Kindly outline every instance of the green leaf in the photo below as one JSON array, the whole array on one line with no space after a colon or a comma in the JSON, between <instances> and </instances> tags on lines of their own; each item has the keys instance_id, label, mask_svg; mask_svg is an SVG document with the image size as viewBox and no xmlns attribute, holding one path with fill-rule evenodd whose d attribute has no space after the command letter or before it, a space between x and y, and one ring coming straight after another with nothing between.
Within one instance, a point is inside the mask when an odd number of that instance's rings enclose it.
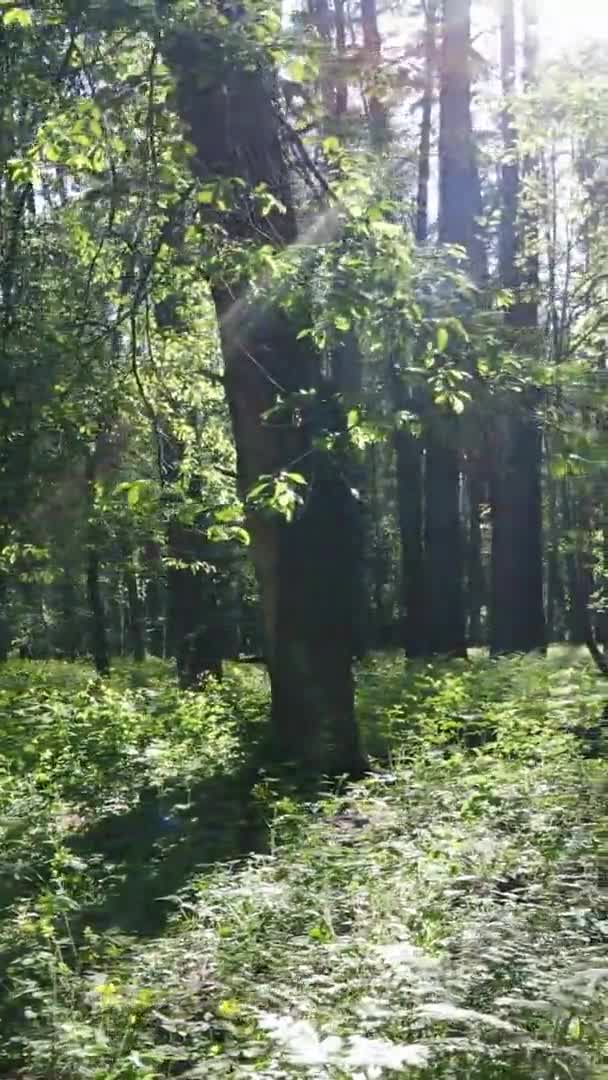
<instances>
[{"instance_id":1,"label":"green leaf","mask_svg":"<svg viewBox=\"0 0 608 1080\"><path fill-rule=\"evenodd\" d=\"M305 60L300 57L295 57L289 64L287 70L290 78L295 82L303 82L306 78L306 71L307 69Z\"/></svg>"},{"instance_id":2,"label":"green leaf","mask_svg":"<svg viewBox=\"0 0 608 1080\"><path fill-rule=\"evenodd\" d=\"M440 326L437 331L436 340L436 350L441 353L445 352L449 339L449 333L445 326Z\"/></svg>"},{"instance_id":3,"label":"green leaf","mask_svg":"<svg viewBox=\"0 0 608 1080\"><path fill-rule=\"evenodd\" d=\"M340 148L340 143L337 137L332 135L325 138L322 143L322 146L324 153L331 155L339 152Z\"/></svg>"},{"instance_id":4,"label":"green leaf","mask_svg":"<svg viewBox=\"0 0 608 1080\"><path fill-rule=\"evenodd\" d=\"M216 511L214 517L217 522L226 523L238 523L242 520L243 512L240 505L230 505L222 508Z\"/></svg>"},{"instance_id":5,"label":"green leaf","mask_svg":"<svg viewBox=\"0 0 608 1080\"><path fill-rule=\"evenodd\" d=\"M334 326L340 331L346 332L350 330L351 326L351 322L346 316L342 315L336 315L334 318Z\"/></svg>"},{"instance_id":6,"label":"green leaf","mask_svg":"<svg viewBox=\"0 0 608 1080\"><path fill-rule=\"evenodd\" d=\"M6 26L19 26L23 28L29 28L32 24L32 17L29 11L27 11L21 8L11 8L3 14L3 21Z\"/></svg>"}]
</instances>

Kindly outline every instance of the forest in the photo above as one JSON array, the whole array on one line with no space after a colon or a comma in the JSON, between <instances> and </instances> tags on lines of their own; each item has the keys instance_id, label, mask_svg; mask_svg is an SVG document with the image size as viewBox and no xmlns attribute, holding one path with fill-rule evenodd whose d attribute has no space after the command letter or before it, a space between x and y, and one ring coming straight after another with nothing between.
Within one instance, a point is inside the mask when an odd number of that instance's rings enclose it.
<instances>
[{"instance_id":1,"label":"forest","mask_svg":"<svg viewBox=\"0 0 608 1080\"><path fill-rule=\"evenodd\" d=\"M608 1080L608 381L608 10L597 0L61 0L0 0L0 1076L12 1080L169 1080L174 1077L357 1080L430 1075L431 1080Z\"/></svg>"}]
</instances>

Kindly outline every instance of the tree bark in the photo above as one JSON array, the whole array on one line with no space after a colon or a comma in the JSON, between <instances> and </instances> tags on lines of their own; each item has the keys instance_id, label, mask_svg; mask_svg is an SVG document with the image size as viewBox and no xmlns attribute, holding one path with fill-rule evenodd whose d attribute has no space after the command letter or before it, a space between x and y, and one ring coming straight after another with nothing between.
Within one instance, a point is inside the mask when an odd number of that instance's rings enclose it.
<instances>
[{"instance_id":1,"label":"tree bark","mask_svg":"<svg viewBox=\"0 0 608 1080\"><path fill-rule=\"evenodd\" d=\"M546 632L543 601L542 543L542 496L541 483L542 433L536 415L537 398L534 391L528 390L522 395L513 395L506 401L504 413L497 428L492 483L492 590L491 653L526 652L546 647ZM538 269L533 235L534 225L532 216L521 208L519 167L516 160L517 142L510 101L515 85L515 48L513 0L503 0L501 39L503 91L507 100L502 122L505 151L508 156L502 171L502 211L500 233L500 268L503 285L513 291L515 299L506 316L506 323L515 347L534 347L538 316L536 297ZM528 84L534 79L535 61L530 36L533 30L528 19L526 34L526 77ZM532 5L527 3L528 16Z\"/></svg>"},{"instance_id":2,"label":"tree bark","mask_svg":"<svg viewBox=\"0 0 608 1080\"><path fill-rule=\"evenodd\" d=\"M127 597L127 639L129 652L135 662L140 663L145 660L145 632L143 603L140 595L138 578L134 569L128 568L125 573L125 585Z\"/></svg>"},{"instance_id":3,"label":"tree bark","mask_svg":"<svg viewBox=\"0 0 608 1080\"><path fill-rule=\"evenodd\" d=\"M215 616L216 602L213 584L203 569L195 567L195 563L205 561L201 540L195 529L184 526L173 520L168 527L168 549L171 562L167 576L168 608L168 637L171 644L171 651L175 656L180 687L185 690L201 689L207 676L222 679L222 636Z\"/></svg>"},{"instance_id":4,"label":"tree bark","mask_svg":"<svg viewBox=\"0 0 608 1080\"><path fill-rule=\"evenodd\" d=\"M468 626L467 641L472 645L482 645L482 609L486 602L486 585L482 549L482 537L481 510L483 503L483 485L479 472L478 462L469 460L466 478L466 486L468 497L469 530L467 546L467 604Z\"/></svg>"},{"instance_id":5,"label":"tree bark","mask_svg":"<svg viewBox=\"0 0 608 1080\"><path fill-rule=\"evenodd\" d=\"M428 645L431 653L466 656L463 574L463 544L460 516L460 438L459 425L455 417L435 414L427 425L426 502L426 575L428 595ZM470 83L470 0L444 0L440 82L439 192L439 239L442 244L458 245L470 253L474 247L476 202L474 158L471 132Z\"/></svg>"},{"instance_id":6,"label":"tree bark","mask_svg":"<svg viewBox=\"0 0 608 1080\"><path fill-rule=\"evenodd\" d=\"M0 663L3 663L8 657L11 640L11 632L7 615L8 601L8 582L5 574L0 570Z\"/></svg>"},{"instance_id":7,"label":"tree bark","mask_svg":"<svg viewBox=\"0 0 608 1080\"><path fill-rule=\"evenodd\" d=\"M361 772L362 762L356 723L351 665L355 555L353 537L359 530L359 509L334 457L314 447L315 436L323 427L323 417L338 407L322 376L320 358L309 342L297 338L302 324L283 308L272 284L262 296L253 296L244 280L227 288L217 280L212 283L225 363L225 383L236 445L239 486L244 498L262 476L277 476L282 469L301 471L308 483L304 504L291 522L248 505L251 551L260 585L272 695L271 718L271 749L281 762L293 762L303 770ZM274 77L265 57L252 55L247 71L224 59L215 41L183 31L176 34L166 50L176 76L178 108L196 149L192 164L196 176L203 181L214 175L244 178L248 189L235 193L235 205L222 221L232 243L265 242L279 248L297 241L297 227L274 103ZM269 424L263 418L281 394L284 399L302 390L312 391L310 414L293 423ZM250 193L262 183L284 204L285 212L260 216ZM212 82L203 83L199 72L215 72Z\"/></svg>"},{"instance_id":8,"label":"tree bark","mask_svg":"<svg viewBox=\"0 0 608 1080\"><path fill-rule=\"evenodd\" d=\"M110 674L110 665L105 610L100 579L100 561L98 528L95 518L95 495L97 446L87 454L85 474L87 489L87 501L89 513L86 559L86 573L87 593L90 616L90 647L94 665L98 675L103 678Z\"/></svg>"},{"instance_id":9,"label":"tree bark","mask_svg":"<svg viewBox=\"0 0 608 1080\"><path fill-rule=\"evenodd\" d=\"M424 443L422 438L414 437L406 426L398 426L394 436L397 489L397 502L401 560L401 621L403 628L403 645L409 658L424 656L428 650L426 619L427 612L424 557ZM428 240L428 208L433 97L436 61L435 50L436 0L429 0L425 7L423 92L419 144L415 237L420 245ZM391 364L390 383L393 408L397 416L403 410L420 415L422 408L421 396L409 393L396 364Z\"/></svg>"},{"instance_id":10,"label":"tree bark","mask_svg":"<svg viewBox=\"0 0 608 1080\"><path fill-rule=\"evenodd\" d=\"M426 467L426 487L427 491L425 536L427 559L428 651L432 654L459 656L466 656L460 512L460 463L457 445L457 422L450 416L442 417L427 440Z\"/></svg>"},{"instance_id":11,"label":"tree bark","mask_svg":"<svg viewBox=\"0 0 608 1080\"><path fill-rule=\"evenodd\" d=\"M338 60L338 76L336 80L335 95L335 110L337 121L341 122L347 111L348 105L348 83L341 69L343 69L346 47L345 4L345 0L334 0L334 11L336 34L336 49Z\"/></svg>"},{"instance_id":12,"label":"tree bark","mask_svg":"<svg viewBox=\"0 0 608 1080\"><path fill-rule=\"evenodd\" d=\"M424 29L424 57L422 109L420 127L415 235L418 243L425 244L428 238L428 205L430 174L430 160L434 87L436 63L436 30L437 4L436 0L426 0L424 7L425 24Z\"/></svg>"},{"instance_id":13,"label":"tree bark","mask_svg":"<svg viewBox=\"0 0 608 1080\"><path fill-rule=\"evenodd\" d=\"M565 557L569 596L568 613L569 641L578 645L587 644L593 634L589 603L590 597L593 590L593 580L588 558L580 541L581 532L589 533L588 523L580 520L573 502L568 481L564 479L561 486L562 519L566 541L566 553Z\"/></svg>"},{"instance_id":14,"label":"tree bark","mask_svg":"<svg viewBox=\"0 0 608 1080\"><path fill-rule=\"evenodd\" d=\"M361 18L364 54L368 70L368 84L366 88L370 136L373 148L380 152L386 146L388 135L388 124L387 111L379 91L378 76L381 59L381 39L378 27L376 0L361 0Z\"/></svg>"},{"instance_id":15,"label":"tree bark","mask_svg":"<svg viewBox=\"0 0 608 1080\"><path fill-rule=\"evenodd\" d=\"M401 567L401 587L404 633L403 644L408 657L413 658L425 655L427 651L425 583L424 574L423 517L423 451L422 440L413 436L408 430L398 429L395 433L398 520L400 537ZM403 388L399 387L395 392L403 402Z\"/></svg>"}]
</instances>

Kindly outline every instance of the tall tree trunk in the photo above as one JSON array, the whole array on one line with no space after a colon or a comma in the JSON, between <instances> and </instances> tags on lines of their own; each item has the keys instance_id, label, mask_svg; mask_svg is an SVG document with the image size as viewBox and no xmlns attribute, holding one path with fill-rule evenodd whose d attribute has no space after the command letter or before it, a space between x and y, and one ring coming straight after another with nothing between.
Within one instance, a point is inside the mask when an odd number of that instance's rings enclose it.
<instances>
[{"instance_id":1,"label":"tall tree trunk","mask_svg":"<svg viewBox=\"0 0 608 1080\"><path fill-rule=\"evenodd\" d=\"M429 195L433 101L436 64L436 36L437 0L426 0L424 7L424 54L423 93L421 105L420 137L419 141L415 236L418 243L425 244L428 238L428 207Z\"/></svg>"},{"instance_id":2,"label":"tall tree trunk","mask_svg":"<svg viewBox=\"0 0 608 1080\"><path fill-rule=\"evenodd\" d=\"M129 652L135 662L140 663L145 660L145 634L143 602L140 595L138 578L134 569L130 566L125 573L125 585L127 597L127 638Z\"/></svg>"},{"instance_id":3,"label":"tall tree trunk","mask_svg":"<svg viewBox=\"0 0 608 1080\"><path fill-rule=\"evenodd\" d=\"M492 608L491 651L496 654L545 648L546 634L543 604L541 463L542 457L542 435L536 415L536 394L529 392L509 399L497 430L492 489ZM520 206L521 184L516 156L517 144L510 101L515 87L515 45L513 0L503 0L501 39L503 91L507 100L503 115L503 139L507 156L502 173L502 191L503 203L500 234L500 268L503 285L513 291L515 300L508 312L506 321L515 347L534 348L538 318L536 296L538 271L533 217ZM531 83L535 75L534 26L532 21L533 3L526 3L526 82Z\"/></svg>"},{"instance_id":4,"label":"tall tree trunk","mask_svg":"<svg viewBox=\"0 0 608 1080\"><path fill-rule=\"evenodd\" d=\"M78 607L79 607L79 588L76 581L69 569L65 568L59 585L59 608L60 612L59 635L58 643L60 655L73 662L79 654L81 646L81 631Z\"/></svg>"},{"instance_id":5,"label":"tall tree trunk","mask_svg":"<svg viewBox=\"0 0 608 1080\"><path fill-rule=\"evenodd\" d=\"M271 717L271 750L283 762L295 762L301 769L360 772L362 763L354 711L354 694L351 664L353 648L353 603L359 509L335 457L315 448L314 439L326 421L341 424L337 404L323 381L319 356L307 341L297 339L301 325L281 305L270 284L262 296L254 296L245 281L229 289L215 281L213 288L225 362L225 383L236 445L239 485L244 498L262 476L276 477L281 470L297 469L309 482L304 505L291 522L248 506L251 549L261 589L272 696ZM212 175L244 178L248 191L235 193L235 204L223 222L231 241L289 245L297 240L297 228L274 102L274 76L265 57L252 57L247 71L224 59L216 41L184 31L175 34L166 51L176 76L178 107L196 149L192 163L196 176L205 182ZM262 417L276 405L277 393L286 398L302 390L314 391L312 411L297 424L268 424ZM285 213L259 214L249 193L263 183L285 206ZM215 72L214 81L202 83L200 71Z\"/></svg>"},{"instance_id":6,"label":"tall tree trunk","mask_svg":"<svg viewBox=\"0 0 608 1080\"><path fill-rule=\"evenodd\" d=\"M369 121L369 127L372 146L379 151L385 148L388 135L388 120L386 107L379 92L378 76L381 59L381 39L378 27L376 0L361 0L361 19L364 51L367 68L367 82L366 92Z\"/></svg>"},{"instance_id":7,"label":"tall tree trunk","mask_svg":"<svg viewBox=\"0 0 608 1080\"><path fill-rule=\"evenodd\" d=\"M334 11L336 35L336 49L338 60L338 74L336 79L335 98L335 107L336 117L339 125L347 111L348 103L348 83L343 70L346 48L345 5L345 0L334 0Z\"/></svg>"},{"instance_id":8,"label":"tall tree trunk","mask_svg":"<svg viewBox=\"0 0 608 1080\"><path fill-rule=\"evenodd\" d=\"M201 538L195 529L172 520L168 529L168 547L171 563L167 576L168 608L168 636L175 656L180 687L184 689L201 689L206 677L211 675L218 679L222 678L222 640L216 617L216 600L214 586L203 570L196 568L195 563L205 561Z\"/></svg>"},{"instance_id":9,"label":"tall tree trunk","mask_svg":"<svg viewBox=\"0 0 608 1080\"><path fill-rule=\"evenodd\" d=\"M0 663L4 662L8 656L11 640L11 635L7 611L8 605L8 581L6 575L0 570Z\"/></svg>"},{"instance_id":10,"label":"tall tree trunk","mask_svg":"<svg viewBox=\"0 0 608 1080\"><path fill-rule=\"evenodd\" d=\"M421 439L414 437L409 431L399 428L395 433L398 520L400 536L401 566L401 590L404 632L403 644L408 657L412 658L425 655L427 651L423 532L423 448ZM401 402L398 408L407 408L403 387L399 385L394 391L395 403Z\"/></svg>"},{"instance_id":11,"label":"tall tree trunk","mask_svg":"<svg viewBox=\"0 0 608 1080\"><path fill-rule=\"evenodd\" d=\"M482 537L481 510L483 502L483 486L478 462L469 460L466 478L466 487L468 498L469 532L467 540L467 588L468 642L472 645L482 645L482 625L481 614L486 598L485 578L482 551Z\"/></svg>"},{"instance_id":12,"label":"tall tree trunk","mask_svg":"<svg viewBox=\"0 0 608 1080\"><path fill-rule=\"evenodd\" d=\"M589 609L589 602L593 587L591 571L579 537L584 525L578 518L568 482L564 479L561 486L562 519L566 540L566 554L565 558L569 597L568 616L569 642L579 645L586 644L592 635L592 622Z\"/></svg>"},{"instance_id":13,"label":"tall tree trunk","mask_svg":"<svg viewBox=\"0 0 608 1080\"><path fill-rule=\"evenodd\" d=\"M548 541L546 549L547 582L546 586L547 604L547 643L563 640L564 615L566 606L563 577L560 556L560 528L558 502L556 485L554 480L548 473L547 480L548 504Z\"/></svg>"},{"instance_id":14,"label":"tall tree trunk","mask_svg":"<svg viewBox=\"0 0 608 1080\"><path fill-rule=\"evenodd\" d=\"M426 500L426 559L428 603L429 649L432 653L466 655L463 575L463 547L460 516L460 425L455 417L434 415L427 425ZM439 238L441 243L460 246L470 252L474 244L476 202L473 148L471 135L470 74L470 0L444 0L443 27L441 54L439 169L440 204L439 209Z\"/></svg>"},{"instance_id":15,"label":"tall tree trunk","mask_svg":"<svg viewBox=\"0 0 608 1080\"><path fill-rule=\"evenodd\" d=\"M398 426L394 438L396 459L397 503L401 558L401 600L404 649L410 658L425 655L428 648L426 625L427 606L426 602L423 529L424 525L424 444L422 439L414 437L406 427ZM418 174L415 233L417 242L424 245L428 238L428 213L433 97L436 62L435 50L436 16L436 0L429 0L425 7L424 46L424 78L418 157ZM403 411L421 414L423 405L420 395L413 395L405 385L397 364L392 363L390 374L390 384L393 408L396 415Z\"/></svg>"},{"instance_id":16,"label":"tall tree trunk","mask_svg":"<svg viewBox=\"0 0 608 1080\"><path fill-rule=\"evenodd\" d=\"M106 616L100 579L100 563L98 526L96 521L95 498L95 491L97 464L97 446L87 454L85 473L87 492L87 501L89 517L86 557L86 573L87 593L90 617L90 648L95 668L99 676L104 677L109 674L110 668L106 621Z\"/></svg>"}]
</instances>

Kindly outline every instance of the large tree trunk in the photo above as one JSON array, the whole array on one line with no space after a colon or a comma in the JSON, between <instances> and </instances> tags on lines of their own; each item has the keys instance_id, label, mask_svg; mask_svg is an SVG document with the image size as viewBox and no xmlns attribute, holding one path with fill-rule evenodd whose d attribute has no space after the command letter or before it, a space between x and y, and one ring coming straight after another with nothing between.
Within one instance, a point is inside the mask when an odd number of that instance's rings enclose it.
<instances>
[{"instance_id":1,"label":"large tree trunk","mask_svg":"<svg viewBox=\"0 0 608 1080\"><path fill-rule=\"evenodd\" d=\"M424 444L422 439L414 437L406 427L398 427L395 434L398 521L399 525L401 557L401 595L403 642L407 656L414 657L425 655L428 649L426 626L427 604L426 600L423 533L424 523ZM429 0L425 8L423 93L421 106L415 234L418 244L425 244L428 238L428 211L433 99L436 59L435 54L436 0ZM408 392L397 364L391 367L391 388L395 415L404 410L420 414L422 407L421 397Z\"/></svg>"},{"instance_id":2,"label":"large tree trunk","mask_svg":"<svg viewBox=\"0 0 608 1080\"><path fill-rule=\"evenodd\" d=\"M459 454L455 448L457 437L457 422L452 417L442 417L427 439L426 470L426 485L427 491L425 532L427 561L428 647L431 654L464 656L466 652L462 566L460 507L460 473Z\"/></svg>"},{"instance_id":3,"label":"large tree trunk","mask_svg":"<svg viewBox=\"0 0 608 1080\"><path fill-rule=\"evenodd\" d=\"M257 512L250 504L248 521L252 554L260 584L272 695L271 748L278 758L306 769L359 772L362 764L356 724L351 666L355 552L360 511L336 460L312 444L335 405L322 378L319 356L307 341L297 339L301 324L282 308L271 284L262 295L254 295L244 280L228 289L215 280L213 293L219 320L225 367L225 383L235 439L240 490L245 497L262 475L276 477L282 470L303 472L308 483L304 504L289 523L275 513ZM274 78L265 58L252 55L248 71L224 60L216 42L184 31L175 35L167 51L176 76L178 107L196 149L192 168L202 181L214 175L244 178L248 189L235 192L235 205L222 222L232 242L290 245L297 240L296 224L274 103ZM267 423L263 418L281 393L283 399L301 390L314 391L310 412L297 423ZM250 192L263 183L284 204L285 212L260 216ZM213 72L213 81L201 80L201 73Z\"/></svg>"},{"instance_id":4,"label":"large tree trunk","mask_svg":"<svg viewBox=\"0 0 608 1080\"><path fill-rule=\"evenodd\" d=\"M378 71L381 60L381 41L377 18L376 0L361 0L361 18L364 52L367 69L367 83L366 92L368 112L369 127L372 146L379 151L385 148L388 135L388 120L386 107L379 92L378 79Z\"/></svg>"},{"instance_id":5,"label":"large tree trunk","mask_svg":"<svg viewBox=\"0 0 608 1080\"><path fill-rule=\"evenodd\" d=\"M546 636L543 602L541 461L542 457L542 435L536 412L535 393L528 391L525 395L513 396L505 403L505 411L497 428L492 490L492 610L491 651L496 654L545 648ZM500 267L503 285L514 292L515 300L507 314L507 323L515 347L534 347L537 323L536 291L538 270L536 254L526 255L526 249L534 251L532 219L520 207L520 180L516 154L517 144L510 104L506 104L503 116L503 140L508 158L503 166L502 179L503 203L500 236ZM515 87L515 45L513 0L503 0L502 27L502 69L503 89L508 103ZM528 19L526 38L527 82L534 80L534 52L530 39L533 29ZM522 256L525 260L523 274L520 268ZM533 5L527 4L529 14Z\"/></svg>"},{"instance_id":6,"label":"large tree trunk","mask_svg":"<svg viewBox=\"0 0 608 1080\"><path fill-rule=\"evenodd\" d=\"M463 573L463 549L460 515L460 433L457 418L434 415L427 426L426 507L426 574L428 593L429 650L433 653L466 654ZM440 181L439 238L442 244L459 245L470 253L474 245L476 204L474 157L471 133L470 82L470 0L445 0L441 54L439 177Z\"/></svg>"}]
</instances>

